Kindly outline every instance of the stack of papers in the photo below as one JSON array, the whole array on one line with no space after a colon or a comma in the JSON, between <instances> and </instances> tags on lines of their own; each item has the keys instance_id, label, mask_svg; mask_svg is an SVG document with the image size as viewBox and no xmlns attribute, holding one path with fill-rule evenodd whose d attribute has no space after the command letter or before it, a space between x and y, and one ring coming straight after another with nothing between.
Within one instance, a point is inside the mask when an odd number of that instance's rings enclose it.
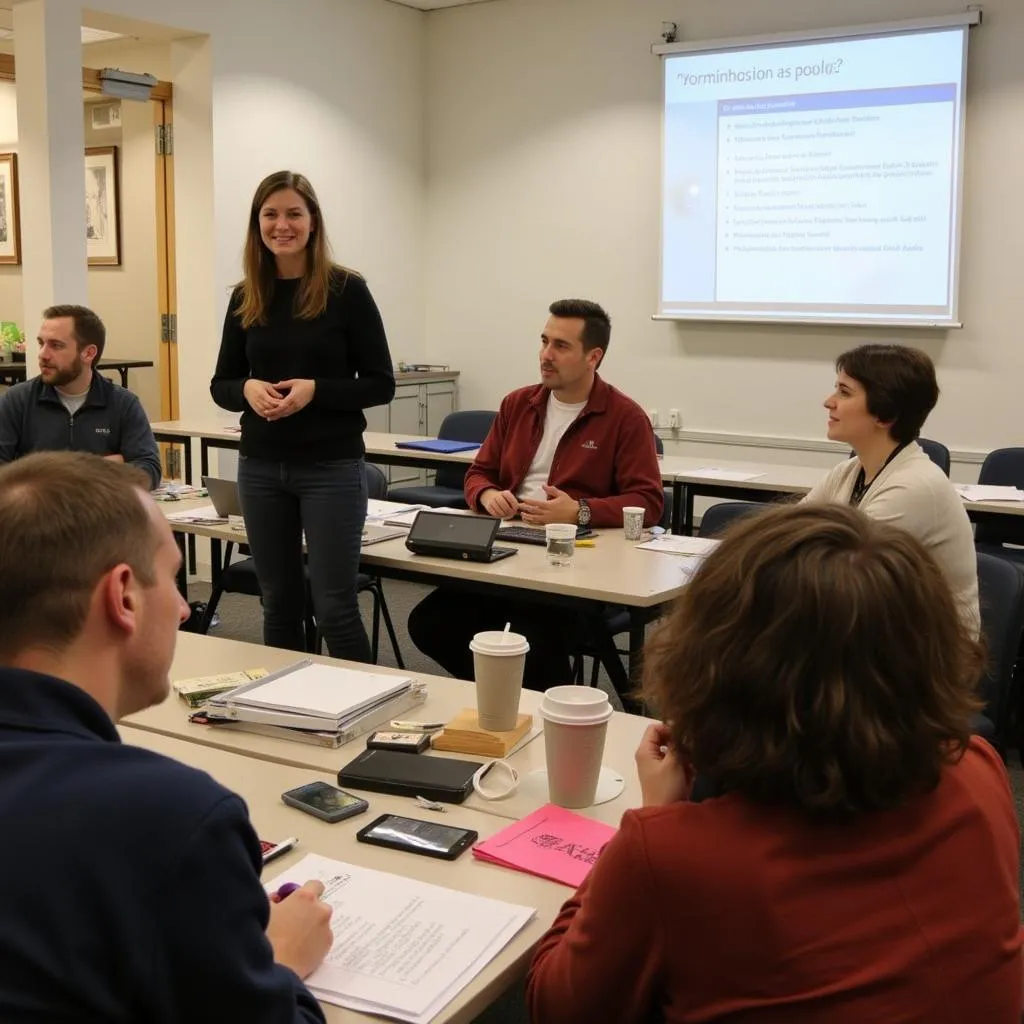
<instances>
[{"instance_id":1,"label":"stack of papers","mask_svg":"<svg viewBox=\"0 0 1024 1024\"><path fill-rule=\"evenodd\" d=\"M166 518L172 522L219 524L224 524L228 523L228 518L219 515L212 504L193 509L179 512L169 513Z\"/></svg>"},{"instance_id":2,"label":"stack of papers","mask_svg":"<svg viewBox=\"0 0 1024 1024\"><path fill-rule=\"evenodd\" d=\"M268 673L265 668L252 669L180 680L172 683L173 689L190 707L197 708L213 696L236 688L247 683L266 677Z\"/></svg>"},{"instance_id":3,"label":"stack of papers","mask_svg":"<svg viewBox=\"0 0 1024 1024\"><path fill-rule=\"evenodd\" d=\"M638 549L688 556L699 556L704 557L721 542L715 539L670 535L664 535L653 538L645 543L637 545Z\"/></svg>"},{"instance_id":4,"label":"stack of papers","mask_svg":"<svg viewBox=\"0 0 1024 1024\"><path fill-rule=\"evenodd\" d=\"M604 845L616 834L616 828L579 815L550 803L474 847L473 854L477 858L575 887L579 886L589 872Z\"/></svg>"},{"instance_id":5,"label":"stack of papers","mask_svg":"<svg viewBox=\"0 0 1024 1024\"><path fill-rule=\"evenodd\" d=\"M955 489L965 501L1024 502L1024 490L1009 486L973 485L966 485L956 484Z\"/></svg>"},{"instance_id":6,"label":"stack of papers","mask_svg":"<svg viewBox=\"0 0 1024 1024\"><path fill-rule=\"evenodd\" d=\"M473 895L311 854L266 886L268 893L288 882L300 884L315 878L325 885L323 900L332 907L333 944L322 965L305 982L317 999L369 1014L376 1014L416 1024L428 1024L515 936L535 915L535 909Z\"/></svg>"},{"instance_id":7,"label":"stack of papers","mask_svg":"<svg viewBox=\"0 0 1024 1024\"><path fill-rule=\"evenodd\" d=\"M746 482L764 477L764 473L742 471L712 467L702 467L697 469L686 472L678 475L685 478L696 478L727 481Z\"/></svg>"}]
</instances>

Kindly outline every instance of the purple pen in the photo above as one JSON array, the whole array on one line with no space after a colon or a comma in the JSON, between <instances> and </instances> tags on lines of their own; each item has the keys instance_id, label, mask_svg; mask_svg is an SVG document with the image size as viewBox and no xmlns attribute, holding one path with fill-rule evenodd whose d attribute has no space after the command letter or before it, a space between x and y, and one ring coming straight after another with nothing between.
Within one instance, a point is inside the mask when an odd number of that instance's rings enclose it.
<instances>
[{"instance_id":1,"label":"purple pen","mask_svg":"<svg viewBox=\"0 0 1024 1024\"><path fill-rule=\"evenodd\" d=\"M277 897L282 900L301 887L296 883L288 882L281 885L276 892Z\"/></svg>"}]
</instances>

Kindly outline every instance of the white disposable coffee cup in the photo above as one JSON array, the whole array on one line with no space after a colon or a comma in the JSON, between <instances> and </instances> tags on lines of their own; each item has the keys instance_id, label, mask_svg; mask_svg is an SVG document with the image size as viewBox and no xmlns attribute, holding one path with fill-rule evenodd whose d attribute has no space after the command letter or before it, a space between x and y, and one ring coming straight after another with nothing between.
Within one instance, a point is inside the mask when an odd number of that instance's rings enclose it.
<instances>
[{"instance_id":1,"label":"white disposable coffee cup","mask_svg":"<svg viewBox=\"0 0 1024 1024\"><path fill-rule=\"evenodd\" d=\"M623 521L625 537L626 541L639 541L642 536L645 513L645 509L641 507L624 507L623 512Z\"/></svg>"},{"instance_id":2,"label":"white disposable coffee cup","mask_svg":"<svg viewBox=\"0 0 1024 1024\"><path fill-rule=\"evenodd\" d=\"M506 631L484 631L475 634L469 646L473 654L478 716L480 728L491 731L505 731L516 728L526 655L530 648L527 638L519 634Z\"/></svg>"},{"instance_id":3,"label":"white disposable coffee cup","mask_svg":"<svg viewBox=\"0 0 1024 1024\"><path fill-rule=\"evenodd\" d=\"M608 721L614 713L607 696L601 689L586 686L563 685L548 689L542 698L539 713L544 722L545 751L550 802L566 808L590 807L594 802L601 768Z\"/></svg>"}]
</instances>

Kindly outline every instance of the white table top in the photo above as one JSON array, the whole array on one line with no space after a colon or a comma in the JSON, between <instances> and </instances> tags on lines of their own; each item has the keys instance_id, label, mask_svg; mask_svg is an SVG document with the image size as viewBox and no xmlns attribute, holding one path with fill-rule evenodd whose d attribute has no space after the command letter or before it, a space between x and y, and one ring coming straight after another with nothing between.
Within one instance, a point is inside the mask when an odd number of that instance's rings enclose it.
<instances>
[{"instance_id":1,"label":"white table top","mask_svg":"<svg viewBox=\"0 0 1024 1024\"><path fill-rule=\"evenodd\" d=\"M258 734L194 724L188 721L190 710L173 692L163 703L121 720L122 729L153 732L198 744L275 763L335 775L339 768L353 759L365 748L365 737L358 737L340 748L327 748ZM171 679L181 679L253 668L280 669L304 656L295 652L190 633L179 633ZM617 799L579 812L617 827L624 810L641 805L632 756L650 720L616 711L610 720L603 763L624 777L625 789ZM428 684L428 700L406 716L419 721L448 721L463 708L475 706L474 684L454 679L316 657L317 661L390 675L408 676ZM546 794L530 785L522 792L501 800L487 801L473 793L463 806L506 819L519 819L547 803ZM522 777L545 767L544 740L540 734L508 759ZM541 694L524 689L519 710L534 714L539 704ZM432 752L430 756L449 756L481 761L488 758L470 755ZM417 810L413 800L396 797L407 814Z\"/></svg>"},{"instance_id":2,"label":"white table top","mask_svg":"<svg viewBox=\"0 0 1024 1024\"><path fill-rule=\"evenodd\" d=\"M361 844L354 839L357 831L381 813L397 813L422 818L436 816L440 823L473 829L485 840L509 823L504 819L462 807L453 807L445 814L411 809L407 800L380 794L366 794L371 807L363 815L330 825L280 802L281 792L318 779L334 782L333 773L317 772L249 758L167 736L131 728L121 728L123 741L169 756L204 771L244 798L259 837L278 841L292 835L300 839L297 847L265 867L264 877L272 880L312 853L466 892L537 908L537 915L435 1019L437 1023L468 1024L526 971L534 947L572 891L566 886L477 860L468 850L454 863ZM381 1019L322 1003L329 1024Z\"/></svg>"},{"instance_id":3,"label":"white table top","mask_svg":"<svg viewBox=\"0 0 1024 1024\"><path fill-rule=\"evenodd\" d=\"M635 542L627 542L621 529L597 530L594 547L577 547L572 566L553 566L548 561L544 545L516 544L517 554L494 563L479 563L414 554L406 548L403 537L364 546L360 555L363 568L370 571L376 566L410 574L419 573L446 579L454 579L550 593L581 600L605 602L639 608L652 608L672 600L681 593L684 583L683 564L679 556L638 549ZM224 524L171 522L172 530L244 545L247 535ZM200 498L159 503L165 516L210 505L209 499Z\"/></svg>"}]
</instances>

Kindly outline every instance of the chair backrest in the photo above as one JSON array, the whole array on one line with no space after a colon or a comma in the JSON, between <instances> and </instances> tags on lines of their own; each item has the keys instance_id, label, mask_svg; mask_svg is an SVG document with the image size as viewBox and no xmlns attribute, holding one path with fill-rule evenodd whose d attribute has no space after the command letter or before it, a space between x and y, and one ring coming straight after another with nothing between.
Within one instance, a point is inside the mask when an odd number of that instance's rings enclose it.
<instances>
[{"instance_id":1,"label":"chair backrest","mask_svg":"<svg viewBox=\"0 0 1024 1024\"><path fill-rule=\"evenodd\" d=\"M450 413L444 418L438 431L438 438L449 440L482 442L487 436L497 412L488 410L464 410ZM462 489L466 472L468 467L456 464L443 464L437 469L435 483L438 486Z\"/></svg>"},{"instance_id":2,"label":"chair backrest","mask_svg":"<svg viewBox=\"0 0 1024 1024\"><path fill-rule=\"evenodd\" d=\"M387 498L388 482L385 473L377 465L370 463L365 463L365 471L367 483L368 499L383 500Z\"/></svg>"},{"instance_id":3,"label":"chair backrest","mask_svg":"<svg viewBox=\"0 0 1024 1024\"><path fill-rule=\"evenodd\" d=\"M917 442L929 458L944 472L947 477L950 475L951 463L950 453L948 447L939 442L919 437Z\"/></svg>"},{"instance_id":4,"label":"chair backrest","mask_svg":"<svg viewBox=\"0 0 1024 1024\"><path fill-rule=\"evenodd\" d=\"M756 513L768 507L767 503L753 502L720 502L709 507L702 515L698 532L698 536L706 538L720 536L734 521Z\"/></svg>"},{"instance_id":5,"label":"chair backrest","mask_svg":"<svg viewBox=\"0 0 1024 1024\"><path fill-rule=\"evenodd\" d=\"M1009 447L993 450L987 455L980 471L978 483L982 485L1024 487L1024 447ZM1000 516L999 518L978 523L975 536L976 541L994 544L1008 543L1024 545L1024 522L1016 522L1021 517L1011 516Z\"/></svg>"},{"instance_id":6,"label":"chair backrest","mask_svg":"<svg viewBox=\"0 0 1024 1024\"><path fill-rule=\"evenodd\" d=\"M1024 624L1024 568L1009 560L979 552L977 556L981 625L981 630L988 647L989 663L979 687L979 695L985 702L984 714L994 723L997 738L1005 740L1009 711L1010 688Z\"/></svg>"},{"instance_id":7,"label":"chair backrest","mask_svg":"<svg viewBox=\"0 0 1024 1024\"><path fill-rule=\"evenodd\" d=\"M951 460L949 449L940 442L918 437L917 442L929 459L943 471L948 478L950 474ZM852 458L856 456L856 451L851 451L848 457Z\"/></svg>"}]
</instances>

